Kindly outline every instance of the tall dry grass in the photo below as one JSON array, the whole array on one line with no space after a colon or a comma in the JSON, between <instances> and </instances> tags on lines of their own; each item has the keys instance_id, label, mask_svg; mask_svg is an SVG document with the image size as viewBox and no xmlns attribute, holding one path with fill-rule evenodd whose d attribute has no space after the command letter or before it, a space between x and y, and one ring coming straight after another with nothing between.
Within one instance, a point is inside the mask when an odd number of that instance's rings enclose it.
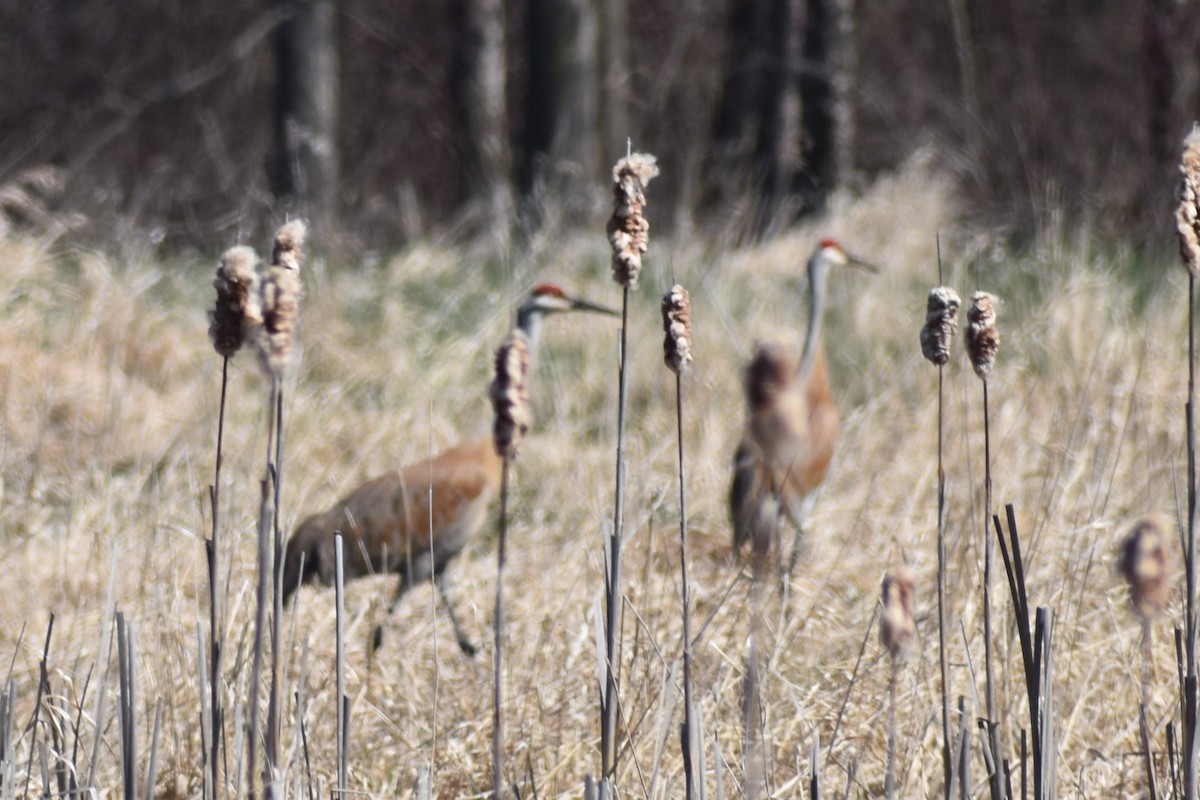
<instances>
[{"instance_id":1,"label":"tall dry grass","mask_svg":"<svg viewBox=\"0 0 1200 800\"><path fill-rule=\"evenodd\" d=\"M627 793L676 798L682 791L679 592L674 377L660 366L658 301L674 275L691 290L698 360L687 383L688 568L696 644L691 671L703 723L707 783L731 796L742 781L740 701L748 585L730 561L726 495L742 411L739 371L756 335L792 319L796 344L802 337L802 264L818 235L833 234L886 269L869 284L832 276L826 354L843 421L838 456L810 521L809 545L789 598L790 614L764 613L761 744L771 790L781 797L809 784L810 746L818 740L824 790L882 794L887 750L888 658L868 631L884 566L904 557L921 587L936 584L936 419L928 372L914 346L941 231L949 286L970 287L975 269L1005 302L1005 353L990 376L995 502L1017 504L1031 603L1056 609L1054 657L1060 797L1135 796L1143 783L1137 715L1140 627L1114 574L1115 543L1132 519L1152 510L1173 515L1183 491L1183 275L1174 262L1088 247L1088 232L1017 255L956 225L949 185L917 162L856 198L834 197L828 217L751 250L662 239L630 297L625 572L621 754L616 782ZM163 700L156 791L161 797L198 796L201 784L197 629L207 627L204 495L211 471L219 376L204 331L211 290L208 263L119 262L52 241L0 240L0 541L9 590L0 594L0 664L13 659L18 727L33 717L44 628L55 612L49 691L70 710L82 704L80 764L92 753L95 674L110 579L113 607L137 625L139 753L147 754L156 700ZM285 390L288 463L283 528L370 476L489 427L490 352L509 325L508 285L449 248L426 245L360 265L313 263L306 279L305 324L319 328ZM616 395L612 326L580 314L549 332L539 354L538 427L526 442L514 484L505 576L505 758L513 778L542 797L578 796L585 773L599 774L595 633L602 602L601 535L611 514ZM434 797L482 796L490 789L492 678L485 659L467 660L447 645L454 633L421 588L392 615L387 644L368 662L371 633L394 577L355 581L346 587L350 788L406 798L427 763ZM981 691L981 425L977 381L959 350L946 367L947 572L950 625L950 684L963 694ZM265 379L250 361L232 364L222 489L230 584L224 694L230 726L246 693L253 599L257 488L266 433ZM302 691L306 742L285 724L280 747L290 787L306 761L326 789L336 780L334 590L305 587L284 635L286 684ZM896 778L899 796L935 796L941 787L939 662L932 642L935 595L921 593L915 649L896 683ZM553 276L598 300L616 301L604 243L588 232L517 268L517 285ZM486 642L495 592L494 537L486 534L451 567L465 626ZM997 712L1011 747L1028 710L1010 602L997 595ZM1158 748L1176 705L1170 648L1154 650L1147 722ZM115 715L108 713L95 767L97 783L114 791L121 783ZM21 784L28 755L28 735L16 752ZM1178 590L1165 615L1181 619Z\"/></svg>"}]
</instances>

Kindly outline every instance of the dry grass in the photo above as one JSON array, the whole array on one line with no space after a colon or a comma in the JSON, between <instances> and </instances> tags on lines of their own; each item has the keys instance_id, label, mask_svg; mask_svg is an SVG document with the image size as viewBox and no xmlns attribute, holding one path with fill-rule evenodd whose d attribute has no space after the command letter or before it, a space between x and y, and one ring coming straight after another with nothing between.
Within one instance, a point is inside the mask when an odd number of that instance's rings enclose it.
<instances>
[{"instance_id":1,"label":"dry grass","mask_svg":"<svg viewBox=\"0 0 1200 800\"><path fill-rule=\"evenodd\" d=\"M622 757L617 783L637 797L666 737L655 797L679 797L683 781L676 727L683 709L666 677L680 657L673 375L660 366L658 301L675 277L690 287L698 321L685 424L696 681L712 770L712 733L719 737L726 789L740 781L740 679L748 624L745 579L733 587L726 505L731 456L744 414L739 372L756 336L786 322L800 343L803 262L818 235L835 235L886 270L875 277L831 275L828 345L831 377L844 420L837 459L808 526L810 537L785 616L767 592L763 686L764 744L778 797L806 782L809 744L819 729L826 786L841 788L853 763L862 793L881 794L886 748L887 660L873 635L852 682L886 565L907 559L918 583L918 644L898 684L898 772L901 796L934 796L941 782L936 616L936 376L916 348L928 288L936 279L935 234L954 240L953 200L945 183L917 163L857 199L836 198L829 218L747 252L662 240L631 299L626 571L623 701L633 752ZM210 478L220 371L205 334L211 265L122 263L36 241L0 240L1 540L0 663L15 656L20 724L32 715L42 639L50 610L57 614L50 656L51 691L75 703L98 651L112 562L115 606L138 625L140 728L147 739L155 698L165 700L158 793L196 797L200 783L196 628L207 627L203 494ZM1140 784L1138 730L1139 628L1113 570L1117 541L1132 519L1154 510L1173 516L1183 460L1185 272L1169 259L1134 275L1127 254L1095 254L1079 243L1049 243L1043 254L1018 259L958 232L960 251L980 252L981 283L1005 299L1005 353L991 375L995 500L1018 506L1032 602L1055 608L1061 793L1069 797L1136 796ZM600 302L615 302L602 236L561 242L552 261L524 265L507 281L452 252L421 246L371 266L313 264L301 328L302 362L287 388L288 477L282 502L286 528L366 478L489 428L490 355L509 325L509 308L534 278L557 278ZM578 796L585 773L599 773L595 623L602 583L601 534L611 519L617 331L611 320L583 315L549 322L534 382L535 424L517 472L508 541L505 694L509 779L535 781L539 797ZM351 784L376 796L408 795L420 766L432 760L435 796L480 796L490 785L491 679L488 656L465 660L430 588L413 592L392 616L387 643L369 662L367 645L393 579L374 578L347 587ZM253 601L256 493L268 386L244 353L233 362L222 495L232 567L226 708L244 698ZM954 631L964 624L976 675L982 682L980 495L982 459L977 381L960 349L947 365L948 582ZM301 641L308 642L306 716L312 766L328 787L334 775L334 591L307 587L300 594L288 685L299 677ZM450 569L453 593L472 638L487 643L495 576L491 535L474 543ZM997 606L999 699L1008 754L1028 713L1008 598ZM1172 651L1159 636L1149 718L1158 748L1175 703ZM975 692L961 636L950 635L951 682L959 694ZM120 785L116 725L111 722L97 769L103 786ZM948 246L946 283L969 295L977 282ZM82 738L92 741L90 692ZM285 723L283 752L292 753L294 730ZM1182 618L1176 591L1167 616Z\"/></svg>"}]
</instances>

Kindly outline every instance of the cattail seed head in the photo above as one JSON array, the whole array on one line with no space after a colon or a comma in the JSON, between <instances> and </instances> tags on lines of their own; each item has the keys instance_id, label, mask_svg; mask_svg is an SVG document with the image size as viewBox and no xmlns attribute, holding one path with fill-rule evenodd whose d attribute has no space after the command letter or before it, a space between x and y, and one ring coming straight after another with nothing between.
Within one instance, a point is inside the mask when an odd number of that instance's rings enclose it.
<instances>
[{"instance_id":1,"label":"cattail seed head","mask_svg":"<svg viewBox=\"0 0 1200 800\"><path fill-rule=\"evenodd\" d=\"M1166 527L1159 517L1149 517L1138 521L1122 543L1117 567L1130 586L1131 603L1138 616L1147 621L1157 617L1165 608L1169 593L1169 549L1167 545Z\"/></svg>"},{"instance_id":2,"label":"cattail seed head","mask_svg":"<svg viewBox=\"0 0 1200 800\"><path fill-rule=\"evenodd\" d=\"M261 363L269 375L277 379L282 378L293 359L298 328L300 302L303 290L300 275L301 249L305 241L306 229L302 221L294 220L280 227L277 232L273 248L272 265L261 284L261 308L262 320L258 343Z\"/></svg>"},{"instance_id":3,"label":"cattail seed head","mask_svg":"<svg viewBox=\"0 0 1200 800\"><path fill-rule=\"evenodd\" d=\"M261 321L258 293L258 277L256 271L258 258L252 247L238 246L229 249L222 256L213 284L217 294L216 303L209 313L209 336L218 354L227 358L235 354L241 347L249 331Z\"/></svg>"},{"instance_id":4,"label":"cattail seed head","mask_svg":"<svg viewBox=\"0 0 1200 800\"><path fill-rule=\"evenodd\" d=\"M924 357L936 365L941 366L948 362L951 341L957 331L957 315L961 302L955 290L949 287L937 287L930 291L927 302L927 310L926 323L920 334L920 341Z\"/></svg>"},{"instance_id":5,"label":"cattail seed head","mask_svg":"<svg viewBox=\"0 0 1200 800\"><path fill-rule=\"evenodd\" d=\"M529 429L532 419L528 389L531 355L528 341L520 330L514 330L495 353L495 375L489 394L495 413L493 433L496 452L503 458L513 459L518 455L521 443Z\"/></svg>"},{"instance_id":6,"label":"cattail seed head","mask_svg":"<svg viewBox=\"0 0 1200 800\"><path fill-rule=\"evenodd\" d=\"M996 317L995 298L987 292L977 291L972 296L972 303L967 313L966 343L969 357L975 372L980 378L985 379L992 369L999 343L999 336L995 325Z\"/></svg>"},{"instance_id":7,"label":"cattail seed head","mask_svg":"<svg viewBox=\"0 0 1200 800\"><path fill-rule=\"evenodd\" d=\"M888 570L883 579L881 590L881 600L882 610L880 628L881 642L893 657L898 657L909 649L915 634L915 584L913 574L907 566L899 565Z\"/></svg>"},{"instance_id":8,"label":"cattail seed head","mask_svg":"<svg viewBox=\"0 0 1200 800\"><path fill-rule=\"evenodd\" d=\"M613 251L612 266L615 281L629 288L635 287L642 267L642 257L647 250L649 224L643 213L646 202L644 191L650 180L659 174L655 157L649 154L633 153L617 162L613 169L614 211L605 228Z\"/></svg>"},{"instance_id":9,"label":"cattail seed head","mask_svg":"<svg viewBox=\"0 0 1200 800\"><path fill-rule=\"evenodd\" d=\"M1181 182L1179 205L1176 211L1175 218L1182 260L1187 268L1194 274L1200 273L1200 126L1195 126L1184 142L1184 151L1180 162Z\"/></svg>"},{"instance_id":10,"label":"cattail seed head","mask_svg":"<svg viewBox=\"0 0 1200 800\"><path fill-rule=\"evenodd\" d=\"M676 375L682 375L689 368L692 361L691 346L691 315L690 296L686 289L677 283L664 295L662 303L662 313L665 337L664 342L664 362Z\"/></svg>"}]
</instances>

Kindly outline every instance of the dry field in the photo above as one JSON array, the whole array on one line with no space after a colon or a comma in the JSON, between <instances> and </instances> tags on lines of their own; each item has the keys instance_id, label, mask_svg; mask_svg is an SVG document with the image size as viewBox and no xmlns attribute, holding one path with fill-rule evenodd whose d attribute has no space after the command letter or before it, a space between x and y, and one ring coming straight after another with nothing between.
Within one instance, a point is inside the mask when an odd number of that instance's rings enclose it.
<instances>
[{"instance_id":1,"label":"dry field","mask_svg":"<svg viewBox=\"0 0 1200 800\"><path fill-rule=\"evenodd\" d=\"M678 519L673 375L662 365L659 300L674 274L693 294L695 367L683 384L697 688L702 701L709 795L741 796L741 685L746 653L749 584L730 556L726 493L744 412L739 370L757 338L803 339L805 260L819 236L833 235L884 272L832 274L826 353L843 423L836 461L811 518L808 544L788 602L768 591L762 698L772 797L807 796L809 747L819 735L826 794L879 797L885 769L888 661L872 628L883 570L907 560L918 578L918 643L900 675L897 711L901 797L939 797L942 785L936 603L936 374L917 346L928 290L937 283L935 236L941 233L947 280L965 298L978 287L1000 296L1001 349L990 384L995 504L1015 503L1026 553L1031 603L1054 609L1060 797L1140 796L1137 726L1139 628L1114 569L1116 544L1136 517L1155 510L1174 518L1185 492L1186 274L1174 257L1148 263L1121 249L1092 249L1086 234L1052 236L1021 257L959 223L949 185L918 162L853 199L837 198L827 216L749 250L653 238L641 287L631 296L622 750L617 782L624 796L682 797ZM55 615L38 741L52 743L48 723L81 742L74 763L111 797L120 795L121 763L116 717L116 648L98 665L114 608L134 624L140 769L145 774L156 705L162 701L155 796L201 796L198 629L208 629L205 555L221 367L205 334L215 261L172 263L70 250L59 241L0 239L0 543L0 678L11 668L16 687L15 793L24 790L41 657L50 613ZM491 352L504 336L513 302L536 280L555 279L593 301L619 306L599 216L595 232L535 244L511 264L485 263L472 251L435 241L369 264L311 263L306 267L301 368L285 388L284 526L326 506L364 479L490 429ZM515 467L507 572L506 714L508 775L528 797L579 796L585 774L599 773L597 617L603 576L601 536L612 517L617 390L616 321L576 314L547 322L534 388L535 429ZM370 797L411 796L418 771L429 764L435 797L485 797L491 786L491 609L495 587L495 524L450 567L451 593L481 654L465 659L431 588L412 591L387 623L384 647L371 658L367 646L395 579L378 577L349 584L350 784ZM951 693L982 707L981 567L984 518L982 388L957 344L946 374ZM222 483L223 535L233 549L225 704L232 710L248 696L258 482L263 468L268 387L250 353L233 360ZM327 788L335 771L334 590L305 586L285 618L288 693L302 685L308 765ZM995 581L1004 751L1014 757L1028 714L1013 615L1001 571ZM1179 590L1156 633L1151 725L1158 751L1178 707L1170 626L1182 621ZM287 702L283 740L292 787L304 769L293 702ZM103 730L95 729L100 672L110 675ZM985 792L978 742L971 760L977 796ZM36 749L30 794L43 783Z\"/></svg>"}]
</instances>

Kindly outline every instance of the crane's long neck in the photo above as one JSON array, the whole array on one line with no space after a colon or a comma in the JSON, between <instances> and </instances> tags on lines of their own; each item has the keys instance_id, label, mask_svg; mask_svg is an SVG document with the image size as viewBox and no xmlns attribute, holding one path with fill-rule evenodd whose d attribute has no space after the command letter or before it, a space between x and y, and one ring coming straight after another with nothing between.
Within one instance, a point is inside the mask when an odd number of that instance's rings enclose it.
<instances>
[{"instance_id":1,"label":"crane's long neck","mask_svg":"<svg viewBox=\"0 0 1200 800\"><path fill-rule=\"evenodd\" d=\"M826 297L825 292L825 280L827 273L827 268L819 266L810 268L809 293L809 313L806 336L799 369L800 376L804 377L808 375L814 365L821 346L820 341Z\"/></svg>"},{"instance_id":2,"label":"crane's long neck","mask_svg":"<svg viewBox=\"0 0 1200 800\"><path fill-rule=\"evenodd\" d=\"M525 335L532 359L536 357L542 326L546 314L540 309L522 306L518 309L517 328Z\"/></svg>"}]
</instances>

